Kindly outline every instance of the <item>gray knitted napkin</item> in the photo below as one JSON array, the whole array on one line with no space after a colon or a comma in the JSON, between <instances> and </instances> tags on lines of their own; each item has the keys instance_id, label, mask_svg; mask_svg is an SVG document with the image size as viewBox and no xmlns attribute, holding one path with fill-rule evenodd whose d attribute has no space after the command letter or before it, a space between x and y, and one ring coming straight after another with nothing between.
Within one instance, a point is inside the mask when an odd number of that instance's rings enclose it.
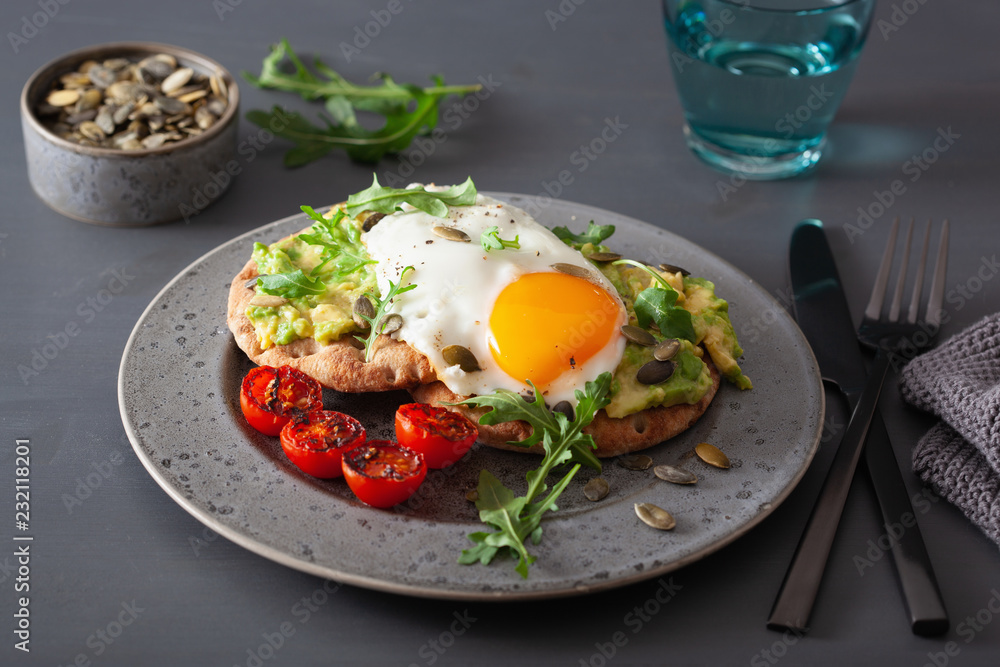
<instances>
[{"instance_id":1,"label":"gray knitted napkin","mask_svg":"<svg viewBox=\"0 0 1000 667\"><path fill-rule=\"evenodd\" d=\"M942 422L933 427L918 443L913 452L913 468L917 475L940 495L958 507L995 542L1000 544L1000 313L987 317L908 363L901 372L900 391L904 400L941 418Z\"/></svg>"}]
</instances>

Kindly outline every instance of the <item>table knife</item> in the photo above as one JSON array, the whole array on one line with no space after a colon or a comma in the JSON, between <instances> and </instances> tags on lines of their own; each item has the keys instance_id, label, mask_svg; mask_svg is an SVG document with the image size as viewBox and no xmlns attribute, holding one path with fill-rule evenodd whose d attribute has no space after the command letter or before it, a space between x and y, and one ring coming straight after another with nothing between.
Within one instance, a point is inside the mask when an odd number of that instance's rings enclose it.
<instances>
[{"instance_id":1,"label":"table knife","mask_svg":"<svg viewBox=\"0 0 1000 667\"><path fill-rule=\"evenodd\" d=\"M833 257L821 221L805 219L793 231L789 261L796 319L814 351L823 379L837 385L852 410L856 407L867 376L862 350L859 344ZM943 634L949 625L941 594L881 415L876 412L865 446L865 460L877 495L885 527L911 523L897 539L891 550L913 633L924 636ZM768 622L769 628L805 631L830 549L816 549L814 553L804 553L801 540ZM837 526L827 526L829 544L833 539Z\"/></svg>"}]
</instances>

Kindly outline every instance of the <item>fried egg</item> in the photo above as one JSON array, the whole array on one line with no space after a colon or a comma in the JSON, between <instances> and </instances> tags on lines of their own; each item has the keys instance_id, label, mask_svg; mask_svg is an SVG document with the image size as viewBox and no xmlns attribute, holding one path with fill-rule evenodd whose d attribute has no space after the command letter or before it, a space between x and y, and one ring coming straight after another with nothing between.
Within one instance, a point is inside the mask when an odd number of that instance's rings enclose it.
<instances>
[{"instance_id":1,"label":"fried egg","mask_svg":"<svg viewBox=\"0 0 1000 667\"><path fill-rule=\"evenodd\" d=\"M619 327L627 322L627 312L614 287L581 253L567 245L521 209L479 193L473 206L452 207L443 219L411 208L384 217L362 237L370 257L378 262L375 268L381 294L389 293L389 280L398 285L404 267L414 267L404 275L403 283L417 286L394 299L390 312L399 313L403 324L392 336L425 354L440 380L457 395L489 394L498 389L530 392L529 379L551 405L566 400L575 405L575 391L604 372L614 372L620 361L626 344ZM446 362L442 351L453 344L466 347L475 357L481 370L468 372ZM479 239L494 225L504 241L517 238L520 247L485 251ZM457 241L442 237L434 227L449 227L465 233L469 241ZM569 273L555 269L552 265L571 265L582 270Z\"/></svg>"}]
</instances>

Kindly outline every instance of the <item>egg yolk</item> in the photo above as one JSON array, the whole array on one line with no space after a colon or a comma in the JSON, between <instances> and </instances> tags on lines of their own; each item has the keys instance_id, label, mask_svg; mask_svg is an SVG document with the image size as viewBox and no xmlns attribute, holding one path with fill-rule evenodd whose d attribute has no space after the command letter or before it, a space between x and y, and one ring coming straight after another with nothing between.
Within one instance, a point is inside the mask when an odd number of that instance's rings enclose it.
<instances>
[{"instance_id":1,"label":"egg yolk","mask_svg":"<svg viewBox=\"0 0 1000 667\"><path fill-rule=\"evenodd\" d=\"M605 347L616 333L620 309L618 302L604 289L584 279L566 274L545 272L525 274L505 287L495 301L490 319L490 333L489 344L493 358L502 370L518 381L531 380L541 391L565 372L578 368Z\"/></svg>"}]
</instances>

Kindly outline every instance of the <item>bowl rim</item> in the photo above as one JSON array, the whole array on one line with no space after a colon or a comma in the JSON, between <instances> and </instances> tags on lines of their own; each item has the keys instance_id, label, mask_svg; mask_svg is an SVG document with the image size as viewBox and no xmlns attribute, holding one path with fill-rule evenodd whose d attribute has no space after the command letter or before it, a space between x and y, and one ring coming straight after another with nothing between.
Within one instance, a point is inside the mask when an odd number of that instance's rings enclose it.
<instances>
[{"instance_id":1,"label":"bowl rim","mask_svg":"<svg viewBox=\"0 0 1000 667\"><path fill-rule=\"evenodd\" d=\"M136 158L169 154L206 143L222 133L237 116L240 96L238 84L229 70L213 59L198 52L180 46L148 41L122 41L102 43L80 48L57 57L38 68L28 79L22 89L20 100L21 115L42 138L60 148L88 156ZM152 149L127 150L114 148L84 146L59 137L43 124L33 109L33 101L28 99L31 91L45 79L53 79L64 70L68 71L86 60L110 57L114 55L151 54L166 53L175 57L177 61L204 73L221 72L226 79L228 91L227 109L214 125L201 134Z\"/></svg>"}]
</instances>

